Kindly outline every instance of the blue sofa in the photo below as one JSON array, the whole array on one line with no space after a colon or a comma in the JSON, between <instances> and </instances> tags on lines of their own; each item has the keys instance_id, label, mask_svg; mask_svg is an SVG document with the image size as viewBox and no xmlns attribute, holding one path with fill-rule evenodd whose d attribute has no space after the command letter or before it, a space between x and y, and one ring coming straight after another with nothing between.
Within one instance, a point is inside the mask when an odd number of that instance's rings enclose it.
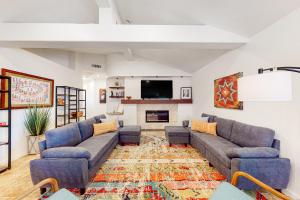
<instances>
[{"instance_id":1,"label":"blue sofa","mask_svg":"<svg viewBox=\"0 0 300 200\"><path fill-rule=\"evenodd\" d=\"M80 188L80 192L83 194L89 181L96 173L99 169L100 165L105 162L108 157L118 143L119 140L118 131L96 136L93 136L93 124L101 121L99 120L105 116L101 115L81 122L69 124L63 127L49 130L45 133L46 140L39 142L41 159L31 160L30 165L31 177L34 184L36 184L42 180L51 177L57 179L60 187L63 188Z\"/></svg>"},{"instance_id":2,"label":"blue sofa","mask_svg":"<svg viewBox=\"0 0 300 200\"><path fill-rule=\"evenodd\" d=\"M190 133L190 142L193 147L197 149L205 156L209 163L219 170L222 174L226 175L229 181L231 180L231 176L237 171L242 171L246 172L265 183L276 189L283 189L287 187L289 181L291 164L289 159L279 157L280 145L280 140L274 139L275 131L267 128L254 126L238 122L233 120L221 118L213 115L202 114L203 117L209 117L208 122L217 122L217 136L209 134L192 131ZM245 179L241 178L238 183L238 188L248 190L257 189L257 186Z\"/></svg>"}]
</instances>

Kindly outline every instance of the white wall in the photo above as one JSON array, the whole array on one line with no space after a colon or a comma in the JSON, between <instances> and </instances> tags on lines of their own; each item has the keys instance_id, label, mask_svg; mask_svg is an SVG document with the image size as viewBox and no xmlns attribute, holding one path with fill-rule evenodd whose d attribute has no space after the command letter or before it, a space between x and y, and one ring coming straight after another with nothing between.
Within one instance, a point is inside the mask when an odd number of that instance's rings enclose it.
<instances>
[{"instance_id":1,"label":"white wall","mask_svg":"<svg viewBox=\"0 0 300 200\"><path fill-rule=\"evenodd\" d=\"M299 43L300 28L299 24L300 18L300 9L280 20L252 38L250 43L245 46L224 55L197 72L193 77L194 105L194 117L198 116L203 112L215 114L220 116L255 125L265 126L273 129L277 132L275 137L281 140L281 156L291 158L292 170L290 183L287 192L300 199L300 162L299 158L300 148L299 144L300 138L300 78L299 74L293 74L293 101L289 102L244 102L244 110L242 111L215 108L213 104L214 79L239 72L244 72L244 76L257 73L257 69L262 67L281 66L300 66L300 41Z\"/></svg>"},{"instance_id":2,"label":"white wall","mask_svg":"<svg viewBox=\"0 0 300 200\"><path fill-rule=\"evenodd\" d=\"M141 58L137 56L134 56L132 60L129 60L125 58L122 54L111 54L107 56L107 69L106 71L108 76L190 76L192 75L188 73L166 65L162 64L149 60Z\"/></svg>"},{"instance_id":3,"label":"white wall","mask_svg":"<svg viewBox=\"0 0 300 200\"><path fill-rule=\"evenodd\" d=\"M14 70L26 73L40 76L52 79L54 79L54 85L65 85L77 87L81 87L81 79L80 74L64 66L58 64L36 55L24 50L20 49L16 49L0 48L0 64L1 68L5 68ZM26 131L24 125L24 109L18 110L12 110L12 156L13 160L27 154L27 148ZM0 150L0 158L5 158L6 150L2 147ZM54 108L53 106L52 115L52 123L50 128L54 128ZM0 132L0 141L4 136L3 128Z\"/></svg>"}]
</instances>

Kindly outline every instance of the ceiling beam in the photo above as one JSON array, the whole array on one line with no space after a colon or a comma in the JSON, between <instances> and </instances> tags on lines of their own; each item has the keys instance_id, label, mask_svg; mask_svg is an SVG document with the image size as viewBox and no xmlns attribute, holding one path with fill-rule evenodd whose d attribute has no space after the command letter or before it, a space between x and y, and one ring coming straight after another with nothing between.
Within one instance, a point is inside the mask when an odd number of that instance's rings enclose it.
<instances>
[{"instance_id":1,"label":"ceiling beam","mask_svg":"<svg viewBox=\"0 0 300 200\"><path fill-rule=\"evenodd\" d=\"M112 26L92 24L48 24L4 23L0 24L0 45L3 46L34 48L36 46L40 48L46 48L60 45L65 48L70 47L97 47L103 45L111 45L124 46L124 48L141 47L152 47L171 48L175 47L203 49L234 49L248 42L248 39L239 35L209 26L197 26L141 25L118 25Z\"/></svg>"}]
</instances>

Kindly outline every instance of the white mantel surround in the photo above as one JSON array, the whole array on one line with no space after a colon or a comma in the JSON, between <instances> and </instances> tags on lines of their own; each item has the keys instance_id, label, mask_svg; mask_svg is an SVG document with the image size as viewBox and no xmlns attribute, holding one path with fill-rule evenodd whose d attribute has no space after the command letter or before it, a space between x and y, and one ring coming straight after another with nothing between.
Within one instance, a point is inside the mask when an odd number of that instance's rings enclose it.
<instances>
[{"instance_id":1,"label":"white mantel surround","mask_svg":"<svg viewBox=\"0 0 300 200\"><path fill-rule=\"evenodd\" d=\"M124 116L121 118L123 119L125 124L128 125L140 125L142 129L153 130L162 129L166 126L175 125L182 125L182 121L185 120L191 120L192 118L192 104L124 104ZM169 110L169 123L146 123L146 110Z\"/></svg>"},{"instance_id":2,"label":"white mantel surround","mask_svg":"<svg viewBox=\"0 0 300 200\"><path fill-rule=\"evenodd\" d=\"M137 124L141 126L142 129L150 130L153 129L164 129L165 126L172 125L178 125L178 104L137 104ZM146 122L146 111L148 110L168 110L169 112L169 122L167 123L160 123L162 122L152 123Z\"/></svg>"}]
</instances>

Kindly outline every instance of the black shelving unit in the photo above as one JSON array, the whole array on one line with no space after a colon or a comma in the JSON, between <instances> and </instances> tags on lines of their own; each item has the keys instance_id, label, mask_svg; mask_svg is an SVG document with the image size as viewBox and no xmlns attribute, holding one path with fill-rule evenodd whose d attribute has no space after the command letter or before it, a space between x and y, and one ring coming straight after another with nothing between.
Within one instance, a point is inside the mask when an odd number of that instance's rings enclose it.
<instances>
[{"instance_id":1,"label":"black shelving unit","mask_svg":"<svg viewBox=\"0 0 300 200\"><path fill-rule=\"evenodd\" d=\"M75 112L84 111L84 119L86 119L86 90L67 86L56 86L56 100L55 121L55 127L60 127L73 122L77 122L80 121L80 118L76 116L77 117L72 117L72 112ZM64 104L58 105L58 99L61 98L64 100ZM84 99L79 99L82 95L83 92ZM60 121L63 121L63 123L59 124Z\"/></svg>"},{"instance_id":2,"label":"black shelving unit","mask_svg":"<svg viewBox=\"0 0 300 200\"><path fill-rule=\"evenodd\" d=\"M77 114L78 108L78 91L77 93L78 88L70 87L68 87L69 92L68 105L69 105L68 108L68 123L76 122L78 121L78 117L72 117L72 112L76 112Z\"/></svg>"},{"instance_id":3,"label":"black shelving unit","mask_svg":"<svg viewBox=\"0 0 300 200\"><path fill-rule=\"evenodd\" d=\"M0 146L7 146L8 150L7 166L0 166L0 173L5 171L9 169L11 169L11 78L9 77L0 75L0 78L1 82L6 81L7 88L1 88L0 92L1 98L7 99L7 105L3 105L0 110L4 112L7 112L7 125L4 125L0 126L1 130L3 128L7 129L8 137L7 136L7 141L0 141Z\"/></svg>"},{"instance_id":4,"label":"black shelving unit","mask_svg":"<svg viewBox=\"0 0 300 200\"><path fill-rule=\"evenodd\" d=\"M78 111L84 111L84 115L82 116L85 120L86 118L86 90L84 89L79 89L77 90L78 96Z\"/></svg>"}]
</instances>

